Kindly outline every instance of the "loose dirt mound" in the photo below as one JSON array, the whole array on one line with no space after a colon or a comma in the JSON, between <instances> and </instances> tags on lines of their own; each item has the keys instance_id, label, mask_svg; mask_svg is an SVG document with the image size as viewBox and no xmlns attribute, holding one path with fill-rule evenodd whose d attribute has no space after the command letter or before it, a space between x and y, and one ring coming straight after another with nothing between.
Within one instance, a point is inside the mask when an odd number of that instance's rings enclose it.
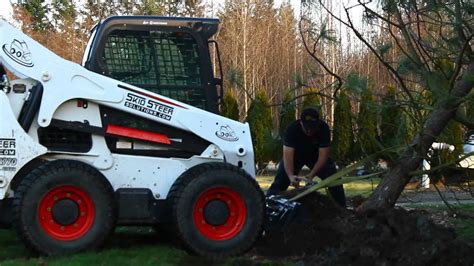
<instances>
[{"instance_id":1,"label":"loose dirt mound","mask_svg":"<svg viewBox=\"0 0 474 266\"><path fill-rule=\"evenodd\" d=\"M437 226L426 216L396 208L380 213L374 213L362 216L336 206L330 199L319 194L313 193L302 200L302 207L297 219L283 229L274 231L267 231L265 235L251 252L251 256L277 260L286 259L303 262L309 265L452 265L474 265L474 248L466 243L457 239L453 230L448 229Z\"/></svg>"}]
</instances>

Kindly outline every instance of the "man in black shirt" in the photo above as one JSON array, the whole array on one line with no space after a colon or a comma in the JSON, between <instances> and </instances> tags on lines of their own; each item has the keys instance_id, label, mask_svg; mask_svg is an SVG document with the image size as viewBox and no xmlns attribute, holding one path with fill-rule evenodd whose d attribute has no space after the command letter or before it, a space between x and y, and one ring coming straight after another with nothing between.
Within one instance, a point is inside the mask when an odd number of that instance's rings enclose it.
<instances>
[{"instance_id":1,"label":"man in black shirt","mask_svg":"<svg viewBox=\"0 0 474 266\"><path fill-rule=\"evenodd\" d=\"M316 175L323 180L335 173L336 169L334 161L329 157L330 149L330 133L329 126L324 121L320 119L318 111L312 108L308 108L303 111L299 120L292 122L287 128L284 137L283 154L283 158L279 165L274 181L267 192L267 196L286 190L290 184L297 187L302 179L298 174L304 165L311 169L310 173L305 177L311 181ZM340 205L345 207L346 203L344 191L342 185L329 187L329 191L335 201Z\"/></svg>"}]
</instances>

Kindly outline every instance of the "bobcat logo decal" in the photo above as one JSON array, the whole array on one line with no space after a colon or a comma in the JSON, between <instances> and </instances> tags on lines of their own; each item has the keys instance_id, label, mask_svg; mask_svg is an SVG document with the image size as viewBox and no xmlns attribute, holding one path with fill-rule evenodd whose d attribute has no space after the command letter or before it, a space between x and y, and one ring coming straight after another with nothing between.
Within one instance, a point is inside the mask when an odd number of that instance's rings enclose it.
<instances>
[{"instance_id":1,"label":"bobcat logo decal","mask_svg":"<svg viewBox=\"0 0 474 266\"><path fill-rule=\"evenodd\" d=\"M10 45L4 44L2 48L6 55L19 64L26 67L33 67L34 65L32 61L32 59L30 51L26 42L14 39L11 43Z\"/></svg>"},{"instance_id":2,"label":"bobcat logo decal","mask_svg":"<svg viewBox=\"0 0 474 266\"><path fill-rule=\"evenodd\" d=\"M239 139L235 134L235 133L231 128L231 127L227 125L225 126L221 126L219 130L215 132L216 136L224 140L229 141L238 141Z\"/></svg>"}]
</instances>

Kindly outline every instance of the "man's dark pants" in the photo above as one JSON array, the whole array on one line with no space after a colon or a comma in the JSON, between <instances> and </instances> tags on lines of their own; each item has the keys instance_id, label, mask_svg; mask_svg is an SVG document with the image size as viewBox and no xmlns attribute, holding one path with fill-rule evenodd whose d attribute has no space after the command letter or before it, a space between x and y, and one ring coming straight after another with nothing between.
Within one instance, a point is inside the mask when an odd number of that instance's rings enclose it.
<instances>
[{"instance_id":1,"label":"man's dark pants","mask_svg":"<svg viewBox=\"0 0 474 266\"><path fill-rule=\"evenodd\" d=\"M278 170L276 175L274 181L268 190L266 195L268 196L273 195L286 190L290 186L290 181L284 167L283 160L279 164ZM342 184L337 186L329 187L329 191L334 200L341 206L346 207L346 202L344 190ZM323 180L337 172L336 170L335 163L330 158L325 166L317 173L317 176ZM305 162L301 160L295 160L294 174L297 176L303 166L306 166L311 169L314 165L316 161L311 161Z\"/></svg>"}]
</instances>

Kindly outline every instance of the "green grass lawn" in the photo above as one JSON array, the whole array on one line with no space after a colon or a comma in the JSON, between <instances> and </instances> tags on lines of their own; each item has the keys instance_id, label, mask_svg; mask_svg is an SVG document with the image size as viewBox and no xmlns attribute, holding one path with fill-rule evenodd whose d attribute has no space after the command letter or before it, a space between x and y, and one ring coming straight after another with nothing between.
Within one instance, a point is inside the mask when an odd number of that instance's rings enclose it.
<instances>
[{"instance_id":1,"label":"green grass lawn","mask_svg":"<svg viewBox=\"0 0 474 266\"><path fill-rule=\"evenodd\" d=\"M416 203L412 204L407 204L403 206L406 208L422 210L425 210L429 212L433 212L444 213L446 217L450 224L452 224L459 238L474 244L474 204L471 203L467 204L458 204L450 205L452 209L451 210L444 204L433 204ZM451 214L453 210L456 215Z\"/></svg>"},{"instance_id":2,"label":"green grass lawn","mask_svg":"<svg viewBox=\"0 0 474 266\"><path fill-rule=\"evenodd\" d=\"M257 176L257 181L262 189L266 192L272 183L274 179L274 176L270 176L266 175L264 176Z\"/></svg>"},{"instance_id":3,"label":"green grass lawn","mask_svg":"<svg viewBox=\"0 0 474 266\"><path fill-rule=\"evenodd\" d=\"M175 247L168 241L163 240L149 228L127 227L119 227L116 232L106 245L102 251L78 254L61 257L37 257L30 253L17 238L13 230L0 230L0 265L87 265L180 265L178 264L186 265L195 259L182 250Z\"/></svg>"},{"instance_id":4,"label":"green grass lawn","mask_svg":"<svg viewBox=\"0 0 474 266\"><path fill-rule=\"evenodd\" d=\"M183 252L164 246L154 245L156 246L140 247L125 249L108 249L100 252L76 254L70 256L46 258L45 257L27 258L20 258L0 261L0 265L79 265L160 265L170 265L185 264L183 258L187 257L187 255L181 254Z\"/></svg>"},{"instance_id":5,"label":"green grass lawn","mask_svg":"<svg viewBox=\"0 0 474 266\"><path fill-rule=\"evenodd\" d=\"M17 238L16 233L12 230L8 230L0 229L0 266L15 265L49 265L58 266L69 265L73 266L94 265L125 265L223 265L247 265L256 264L249 258L244 257L227 259L220 261L212 261L194 256L190 255L182 249L176 246L170 239L160 236L149 227L117 227L115 233L107 243L103 249L97 252L90 252L58 257L39 257L29 252ZM285 262L259 262L259 265L285 265Z\"/></svg>"},{"instance_id":6,"label":"green grass lawn","mask_svg":"<svg viewBox=\"0 0 474 266\"><path fill-rule=\"evenodd\" d=\"M348 197L360 195L361 196L368 197L373 191L376 188L380 181L380 179L376 178L372 178L374 179L362 180L358 181L345 184L344 183L344 188L345 192Z\"/></svg>"},{"instance_id":7,"label":"green grass lawn","mask_svg":"<svg viewBox=\"0 0 474 266\"><path fill-rule=\"evenodd\" d=\"M0 230L0 265L6 260L12 260L22 258L24 258L27 251L19 239L17 239L15 232L12 230Z\"/></svg>"},{"instance_id":8,"label":"green grass lawn","mask_svg":"<svg viewBox=\"0 0 474 266\"><path fill-rule=\"evenodd\" d=\"M474 219L470 218L460 218L455 221L456 232L460 238L470 242L474 244Z\"/></svg>"}]
</instances>

